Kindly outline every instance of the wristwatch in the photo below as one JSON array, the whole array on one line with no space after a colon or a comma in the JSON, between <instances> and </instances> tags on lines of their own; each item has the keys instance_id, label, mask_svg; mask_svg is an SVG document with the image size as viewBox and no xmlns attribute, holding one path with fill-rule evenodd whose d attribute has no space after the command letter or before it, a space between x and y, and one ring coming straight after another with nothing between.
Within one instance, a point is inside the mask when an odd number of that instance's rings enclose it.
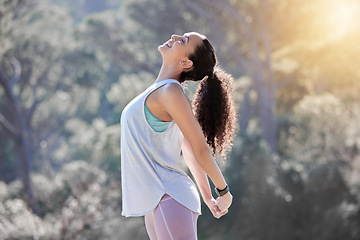
<instances>
[{"instance_id":1,"label":"wristwatch","mask_svg":"<svg viewBox=\"0 0 360 240\"><path fill-rule=\"evenodd\" d=\"M221 190L215 187L215 191L219 197L221 197L226 194L226 193L230 191L229 186L228 188L228 184L223 190Z\"/></svg>"}]
</instances>

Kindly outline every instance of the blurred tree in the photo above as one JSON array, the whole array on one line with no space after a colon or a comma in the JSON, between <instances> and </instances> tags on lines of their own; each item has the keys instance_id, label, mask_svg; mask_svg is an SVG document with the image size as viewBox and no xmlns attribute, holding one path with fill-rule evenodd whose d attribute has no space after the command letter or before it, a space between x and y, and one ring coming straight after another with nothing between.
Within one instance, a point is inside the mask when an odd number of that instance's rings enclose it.
<instances>
[{"instance_id":1,"label":"blurred tree","mask_svg":"<svg viewBox=\"0 0 360 240\"><path fill-rule=\"evenodd\" d=\"M89 15L93 13L95 13L102 12L107 10L116 8L120 6L122 2L121 0L101 0L103 1L95 0L87 0L77 1L75 2L71 0L50 0L50 3L53 4L58 5L65 8L69 11L71 15L75 25L79 24L80 23Z\"/></svg>"},{"instance_id":2,"label":"blurred tree","mask_svg":"<svg viewBox=\"0 0 360 240\"><path fill-rule=\"evenodd\" d=\"M279 137L279 142L283 147L282 153L285 158L290 159L296 159L297 164L303 164L310 167L328 163L341 162L347 164L351 162L358 153L358 137L360 134L360 129L358 126L358 120L360 116L358 111L359 107L358 103L348 103L344 102L339 98L329 93L325 93L321 95L309 95L305 97L294 107L294 111L292 117L291 125L288 132L284 131Z\"/></svg>"},{"instance_id":3,"label":"blurred tree","mask_svg":"<svg viewBox=\"0 0 360 240\"><path fill-rule=\"evenodd\" d=\"M159 64L154 55L158 54L155 47L152 51L149 46L151 35L149 32L145 31L129 17L125 7L88 16L76 29L75 36L79 44L84 48L80 50L86 52L97 61L90 62L86 67L83 76L79 76L78 79L82 79L82 86L95 88L100 91L100 98L99 115L109 124L118 123L122 108L128 103L122 100L120 105L108 99L108 92L117 85L131 83L126 90L121 90L132 97L146 88L153 80L156 70L155 66ZM152 76L152 78L137 78L137 83L132 79L126 79L123 75L136 72L140 76ZM146 41L135 41L135 39L149 39ZM122 93L118 95L120 97L125 93ZM93 75L96 72L101 74Z\"/></svg>"},{"instance_id":4,"label":"blurred tree","mask_svg":"<svg viewBox=\"0 0 360 240\"><path fill-rule=\"evenodd\" d=\"M63 142L59 148L59 149L54 152L54 158L60 162L62 158L66 155L66 158L81 159L100 167L115 179L119 179L120 166L119 162L120 154L120 126L119 124L107 126L105 121L100 118L95 119L91 124L88 124L83 120L73 117L66 122L64 132L66 132L69 136L68 140Z\"/></svg>"},{"instance_id":5,"label":"blurred tree","mask_svg":"<svg viewBox=\"0 0 360 240\"><path fill-rule=\"evenodd\" d=\"M31 166L34 155L40 147L40 142L44 141L52 135L66 119L67 115L61 117L50 114L55 111L50 110L46 119L39 117L37 113L43 103L61 93L71 84L71 79L63 79L64 72L62 68L63 61L61 56L73 46L66 30L71 27L71 21L66 13L61 9L46 6L44 1L20 1L7 1L2 4L2 12L1 25L5 26L0 33L3 45L8 47L1 52L0 59L0 83L2 88L0 110L0 123L2 127L2 135L6 129L8 135L14 141L13 152L17 154L20 163L25 199L34 212L38 213L38 206L36 198L33 193L33 189L30 177ZM52 128L46 128L47 124L52 124ZM63 25L57 25L60 21Z\"/></svg>"},{"instance_id":6,"label":"blurred tree","mask_svg":"<svg viewBox=\"0 0 360 240\"><path fill-rule=\"evenodd\" d=\"M214 39L219 54L225 65L235 74L246 75L250 77L252 81L242 99L240 110L240 133L245 134L250 120L254 112L258 114L263 139L267 142L273 152L277 152L277 123L275 114L282 111L282 106L291 107L310 91L311 92L320 84L322 91L330 88L326 86L343 86L344 82L337 80L344 75L348 76L346 82L354 86L355 81L359 76L358 68L355 63L358 58L360 51L357 42L360 35L360 29L354 27L347 29L342 28L338 29L343 35L339 38L333 39L331 30L337 30L327 20L334 18L340 26L345 25L356 26L360 21L354 12L344 23L345 12L351 13L351 8L360 9L353 1L305 1L272 1L268 0L256 1L211 1L199 0L197 1L186 1L187 5L192 8L197 16L206 20L206 26L211 29L208 35L210 39ZM345 8L343 17L335 17L339 12L336 8L340 3Z\"/></svg>"},{"instance_id":7,"label":"blurred tree","mask_svg":"<svg viewBox=\"0 0 360 240\"><path fill-rule=\"evenodd\" d=\"M240 110L240 130L241 134L245 133L254 107L249 100L251 91L255 90L256 94L256 108L259 115L262 136L266 141L273 153L276 152L276 141L275 136L276 128L274 112L275 108L275 95L276 85L272 66L273 62L273 54L276 50L276 39L273 33L274 28L276 26L273 22L280 2L264 1L244 1L240 2L226 1L204 1L200 0L195 2L189 1L185 1L197 11L197 15L208 20L209 24L212 29L213 34L209 34L209 38L213 37L222 55L228 56L224 60L238 70L234 73L249 76L253 81L244 96Z\"/></svg>"},{"instance_id":8,"label":"blurred tree","mask_svg":"<svg viewBox=\"0 0 360 240\"><path fill-rule=\"evenodd\" d=\"M21 195L21 190L16 182L4 187L0 181L0 196L4 202L0 202L0 239L11 239L15 240L26 239L62 239L66 240L77 239L102 239L117 240L121 235L121 239L145 239L146 233L145 227L142 219L138 218L126 219L120 216L120 197L121 193L119 183L108 178L106 173L100 169L83 161L74 161L71 163L65 164L55 178L48 178L40 174L33 174L31 177L34 183L34 190L39 198L41 212L47 212L41 218L30 211L22 200L17 197Z\"/></svg>"}]
</instances>

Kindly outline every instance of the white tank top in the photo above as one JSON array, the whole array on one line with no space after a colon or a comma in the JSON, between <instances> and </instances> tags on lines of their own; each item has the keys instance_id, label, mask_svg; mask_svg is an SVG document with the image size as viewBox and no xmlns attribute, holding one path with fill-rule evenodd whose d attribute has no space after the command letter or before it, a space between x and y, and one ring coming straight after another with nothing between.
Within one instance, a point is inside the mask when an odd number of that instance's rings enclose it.
<instances>
[{"instance_id":1,"label":"white tank top","mask_svg":"<svg viewBox=\"0 0 360 240\"><path fill-rule=\"evenodd\" d=\"M152 211L158 204L162 196L166 193L183 205L195 213L201 214L199 193L194 183L185 172L178 167L180 157L183 135L174 120L168 129L163 132L155 132L151 127L146 120L144 110L144 104L148 95L152 92L165 84L174 83L180 84L177 80L169 79L155 83L134 99L126 106L121 115L121 171L122 193L122 215L127 216L142 216Z\"/></svg>"}]
</instances>

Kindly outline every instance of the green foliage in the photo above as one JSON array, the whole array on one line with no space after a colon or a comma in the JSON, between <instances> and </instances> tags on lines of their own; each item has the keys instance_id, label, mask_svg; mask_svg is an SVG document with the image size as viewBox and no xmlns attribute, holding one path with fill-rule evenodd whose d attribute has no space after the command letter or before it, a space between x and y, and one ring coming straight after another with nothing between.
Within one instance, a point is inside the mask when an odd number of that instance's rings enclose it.
<instances>
[{"instance_id":1,"label":"green foliage","mask_svg":"<svg viewBox=\"0 0 360 240\"><path fill-rule=\"evenodd\" d=\"M299 164L314 165L337 161L348 161L348 158L356 153L358 137L360 133L360 129L356 121L360 116L358 111L359 105L354 103L348 104L330 93L314 96L308 95L295 106L291 123L287 128L288 132L284 131L280 134L279 143L284 146L282 154L286 157L295 158Z\"/></svg>"},{"instance_id":2,"label":"green foliage","mask_svg":"<svg viewBox=\"0 0 360 240\"><path fill-rule=\"evenodd\" d=\"M70 13L73 19L75 24L80 24L83 19L84 18L90 14L98 12L106 11L107 10L118 6L121 5L122 1L108 0L99 1L95 0L87 0L77 1L75 2L71 0L51 0L51 3L57 5L61 6L67 9Z\"/></svg>"},{"instance_id":3,"label":"green foliage","mask_svg":"<svg viewBox=\"0 0 360 240\"><path fill-rule=\"evenodd\" d=\"M120 124L109 126L108 127L103 119L97 119L93 120L92 124L87 124L84 120L73 118L66 123L65 130L70 137L67 142L63 142L61 147L55 152L56 161L60 163L65 159L73 158L77 159L81 159L96 165L100 166L115 176L119 176L120 140Z\"/></svg>"},{"instance_id":4,"label":"green foliage","mask_svg":"<svg viewBox=\"0 0 360 240\"><path fill-rule=\"evenodd\" d=\"M120 79L112 85L106 96L109 102L114 105L114 109L120 117L121 112L126 105L131 101L133 97L145 90L147 86L151 85L154 80L154 76L146 72L137 72L139 73L125 74L121 75Z\"/></svg>"},{"instance_id":5,"label":"green foliage","mask_svg":"<svg viewBox=\"0 0 360 240\"><path fill-rule=\"evenodd\" d=\"M47 178L43 175L33 175L32 178L36 187L35 191L40 201L41 210L44 214L41 218L33 214L27 207L23 200L16 198L7 198L0 203L0 231L1 235L0 239L72 239L97 239L101 238L118 240L118 236L122 236L126 239L131 239L132 236L145 236L145 230L142 219L136 219L128 221L124 218L120 216L120 190L119 183L108 178L105 172L82 161L74 161L74 162L64 165L63 169L57 174L55 178ZM6 184L0 183L0 196L5 196L7 193ZM13 188L10 184L7 188Z\"/></svg>"},{"instance_id":6,"label":"green foliage","mask_svg":"<svg viewBox=\"0 0 360 240\"><path fill-rule=\"evenodd\" d=\"M214 231L206 229L203 239L322 239L326 240L349 239L357 239L360 235L354 226L359 222L358 213L359 206L358 191L350 191L358 186L359 181L348 182L348 174L353 171L330 159L326 162L321 161L316 162L314 157L311 165L303 165L298 161L291 161L276 157L272 157L269 151L259 138L258 133L249 131L249 135L235 141L235 149L232 153L230 167L227 168L226 175L232 189L235 201L228 214L224 217L222 227L219 227L214 221ZM218 236L218 231L223 231ZM296 146L300 148L301 144Z\"/></svg>"}]
</instances>

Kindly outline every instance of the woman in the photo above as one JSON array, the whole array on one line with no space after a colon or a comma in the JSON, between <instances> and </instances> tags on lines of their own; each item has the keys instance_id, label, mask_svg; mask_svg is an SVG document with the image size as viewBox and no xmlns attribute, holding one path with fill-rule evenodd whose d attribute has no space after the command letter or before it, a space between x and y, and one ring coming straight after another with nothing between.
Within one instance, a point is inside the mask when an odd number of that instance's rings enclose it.
<instances>
[{"instance_id":1,"label":"woman","mask_svg":"<svg viewBox=\"0 0 360 240\"><path fill-rule=\"evenodd\" d=\"M232 196L225 180L214 158L216 152L225 157L226 148L231 145L235 114L233 110L233 103L229 94L232 78L216 66L216 55L209 41L200 33L190 32L182 36L174 35L165 43L157 48L163 57L163 63L159 74L154 84L129 103L124 110L121 117L121 156L123 216L145 216L145 224L150 239L197 239L196 227L197 217L201 214L200 207L200 198L195 185L192 181L178 166L181 152L198 186L204 201L214 216L218 218L227 213L232 201ZM194 103L195 115L181 85L186 80L201 81ZM207 176L211 179L215 186L219 197L215 200L212 195Z\"/></svg>"}]
</instances>

